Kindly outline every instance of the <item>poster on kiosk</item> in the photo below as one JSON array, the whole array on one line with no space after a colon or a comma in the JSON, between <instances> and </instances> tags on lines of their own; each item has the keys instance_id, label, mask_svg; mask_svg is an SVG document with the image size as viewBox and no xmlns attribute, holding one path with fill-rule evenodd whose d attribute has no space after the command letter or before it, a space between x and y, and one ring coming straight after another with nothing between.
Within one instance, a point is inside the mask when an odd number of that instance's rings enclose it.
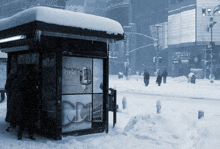
<instances>
[{"instance_id":1,"label":"poster on kiosk","mask_svg":"<svg viewBox=\"0 0 220 149\"><path fill-rule=\"evenodd\" d=\"M69 132L79 130L88 129L92 128L92 120L96 121L98 120L96 116L97 110L99 111L99 117L102 116L103 108L102 110L103 104L102 86L103 76L103 60L99 59L63 56L62 63L62 113L62 132ZM98 92L100 94L94 94ZM103 118L99 118L100 121Z\"/></svg>"}]
</instances>

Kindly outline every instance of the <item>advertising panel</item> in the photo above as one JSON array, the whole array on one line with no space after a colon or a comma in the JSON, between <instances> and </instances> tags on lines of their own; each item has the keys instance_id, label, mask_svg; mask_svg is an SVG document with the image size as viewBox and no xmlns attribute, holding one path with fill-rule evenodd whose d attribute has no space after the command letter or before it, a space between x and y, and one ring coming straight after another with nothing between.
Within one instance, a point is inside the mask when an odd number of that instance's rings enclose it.
<instances>
[{"instance_id":1,"label":"advertising panel","mask_svg":"<svg viewBox=\"0 0 220 149\"><path fill-rule=\"evenodd\" d=\"M62 132L69 132L79 130L92 128L92 95L84 94L86 95L63 95L62 98Z\"/></svg>"},{"instance_id":2,"label":"advertising panel","mask_svg":"<svg viewBox=\"0 0 220 149\"><path fill-rule=\"evenodd\" d=\"M63 56L62 69L62 93L65 94L85 93L92 93L92 60L91 58L87 58L71 57Z\"/></svg>"},{"instance_id":3,"label":"advertising panel","mask_svg":"<svg viewBox=\"0 0 220 149\"><path fill-rule=\"evenodd\" d=\"M168 16L168 36L169 38L168 45L180 44L181 43L195 42L195 21L195 9L190 9L192 10L182 11L181 13L173 14Z\"/></svg>"},{"instance_id":4,"label":"advertising panel","mask_svg":"<svg viewBox=\"0 0 220 149\"><path fill-rule=\"evenodd\" d=\"M93 114L93 122L102 122L103 120L103 94L94 94L93 97L93 112L92 110Z\"/></svg>"}]
</instances>

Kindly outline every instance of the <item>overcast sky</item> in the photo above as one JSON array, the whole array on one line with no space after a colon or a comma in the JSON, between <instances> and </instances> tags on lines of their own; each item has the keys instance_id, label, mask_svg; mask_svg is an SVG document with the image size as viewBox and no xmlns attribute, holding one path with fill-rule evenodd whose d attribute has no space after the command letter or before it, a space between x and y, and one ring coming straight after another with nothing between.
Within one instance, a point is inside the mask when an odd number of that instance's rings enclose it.
<instances>
[{"instance_id":1,"label":"overcast sky","mask_svg":"<svg viewBox=\"0 0 220 149\"><path fill-rule=\"evenodd\" d=\"M86 0L67 0L66 5L84 5L84 1Z\"/></svg>"}]
</instances>

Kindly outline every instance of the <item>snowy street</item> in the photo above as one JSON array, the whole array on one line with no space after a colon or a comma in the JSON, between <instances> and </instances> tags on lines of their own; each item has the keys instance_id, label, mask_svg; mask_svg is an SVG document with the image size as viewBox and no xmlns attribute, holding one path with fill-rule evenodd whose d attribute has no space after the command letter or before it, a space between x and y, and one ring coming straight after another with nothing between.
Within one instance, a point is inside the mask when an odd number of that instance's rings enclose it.
<instances>
[{"instance_id":1,"label":"snowy street","mask_svg":"<svg viewBox=\"0 0 220 149\"><path fill-rule=\"evenodd\" d=\"M37 135L35 142L24 137L24 139L20 141L17 140L16 135L16 129L9 133L5 131L8 124L4 121L6 112L6 102L0 104L0 135L1 139L0 148L5 149L9 148L14 149L21 148L26 149L30 148L37 149L55 148L76 149L91 149L95 148L106 149L130 149L134 148L139 149L144 149L148 148L153 149L173 149L215 149L219 148L220 132L219 123L220 125L220 100L218 99L220 96L219 90L220 86L220 81L216 81L212 84L207 80L196 80L196 84L187 83L187 78L182 77L176 78L172 78L168 77L166 85L162 83L159 87L155 82L156 78L151 76L149 86L145 87L141 76L132 76L129 80L123 79L118 79L117 76L110 76L109 87L117 89L117 103L119 107L117 114L117 122L115 128L112 128L113 124L112 112L109 112L109 134L102 133L79 136L64 136L62 140L58 141L53 140ZM156 114L156 104L157 100L160 100L162 105L161 114ZM127 105L127 109L122 109L122 98L126 96ZM198 110L204 110L204 118L198 120ZM24 135L27 136L26 132Z\"/></svg>"}]
</instances>

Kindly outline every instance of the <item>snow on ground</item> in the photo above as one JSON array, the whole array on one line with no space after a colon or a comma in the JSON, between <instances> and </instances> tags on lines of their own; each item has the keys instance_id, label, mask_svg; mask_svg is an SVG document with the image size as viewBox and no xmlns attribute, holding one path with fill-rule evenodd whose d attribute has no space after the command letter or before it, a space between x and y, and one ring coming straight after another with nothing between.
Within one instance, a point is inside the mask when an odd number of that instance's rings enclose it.
<instances>
[{"instance_id":1,"label":"snow on ground","mask_svg":"<svg viewBox=\"0 0 220 149\"><path fill-rule=\"evenodd\" d=\"M57 141L46 138L36 135L37 140L33 141L26 138L27 134L25 132L23 140L18 141L16 137L16 129L9 133L4 131L8 125L4 120L6 112L6 101L0 104L0 149L15 149L19 148L26 149L50 149L54 148L77 149L128 149L136 148L137 149L162 149L217 149L220 145L220 130L219 126L220 122L220 94L219 90L220 86L220 81L216 81L213 83L209 83L209 80L196 80L196 84L187 83L187 78L182 77L176 78L172 78L168 77L167 84L161 84L161 86L157 86L155 77L151 77L149 86L145 87L141 76L133 76L128 79L118 79L117 76L110 76L109 87L116 88L117 90L117 103L119 107L117 114L117 123L114 129L112 126L112 112L109 112L109 134L102 133L79 136L64 136L63 140ZM157 100L160 100L162 105L161 114L156 114L156 104ZM127 105L127 109L122 109L122 98L126 96ZM204 118L198 120L198 110L204 110Z\"/></svg>"}]
</instances>

